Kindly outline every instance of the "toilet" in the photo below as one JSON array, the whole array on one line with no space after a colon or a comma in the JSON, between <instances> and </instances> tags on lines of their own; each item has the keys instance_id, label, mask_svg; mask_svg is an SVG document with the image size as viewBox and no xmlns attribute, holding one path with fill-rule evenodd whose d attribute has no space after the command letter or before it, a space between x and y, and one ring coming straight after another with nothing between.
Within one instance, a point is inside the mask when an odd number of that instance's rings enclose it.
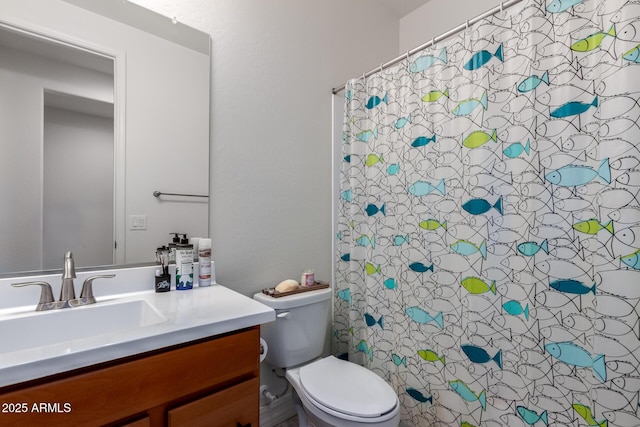
<instances>
[{"instance_id":1,"label":"toilet","mask_svg":"<svg viewBox=\"0 0 640 427\"><path fill-rule=\"evenodd\" d=\"M286 368L286 378L292 386L300 427L314 426L319 427L397 427L400 421L399 400L391 386L375 373L359 365L330 356L321 358L327 330L329 309L332 293L330 287L276 298L260 293L254 294L254 299L276 310L276 321L261 325L261 335L268 347L266 360L272 367Z\"/></svg>"}]
</instances>

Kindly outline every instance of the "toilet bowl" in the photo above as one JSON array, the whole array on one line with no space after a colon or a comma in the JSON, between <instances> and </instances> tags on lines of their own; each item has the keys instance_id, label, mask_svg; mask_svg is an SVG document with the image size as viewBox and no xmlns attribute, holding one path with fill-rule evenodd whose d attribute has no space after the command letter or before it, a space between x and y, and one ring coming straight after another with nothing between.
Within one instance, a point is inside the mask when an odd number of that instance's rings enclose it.
<instances>
[{"instance_id":1,"label":"toilet bowl","mask_svg":"<svg viewBox=\"0 0 640 427\"><path fill-rule=\"evenodd\" d=\"M332 356L321 358L329 319L329 309L332 289L320 289L277 298L261 293L254 294L254 299L276 310L276 321L261 325L261 336L269 345L265 360L272 366L286 369L286 378L293 387L296 407L300 427L312 426L317 427L396 427L399 423L399 400L392 387L374 372L354 363L338 359Z\"/></svg>"},{"instance_id":2,"label":"toilet bowl","mask_svg":"<svg viewBox=\"0 0 640 427\"><path fill-rule=\"evenodd\" d=\"M299 426L330 427L396 427L400 423L399 402L396 394L390 386L374 372L353 363L329 356L300 367L287 370L286 377L295 390L294 400L298 414Z\"/></svg>"}]
</instances>

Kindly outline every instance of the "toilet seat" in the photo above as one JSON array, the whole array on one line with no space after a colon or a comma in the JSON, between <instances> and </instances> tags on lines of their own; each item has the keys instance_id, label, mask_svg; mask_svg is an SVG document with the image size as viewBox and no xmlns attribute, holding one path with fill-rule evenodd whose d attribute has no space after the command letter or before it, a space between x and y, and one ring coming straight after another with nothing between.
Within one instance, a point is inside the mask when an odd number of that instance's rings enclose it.
<instances>
[{"instance_id":1,"label":"toilet seat","mask_svg":"<svg viewBox=\"0 0 640 427\"><path fill-rule=\"evenodd\" d=\"M335 416L350 419L378 419L390 414L398 404L397 396L391 387L375 373L359 365L329 356L302 367L298 370L303 391L307 398L319 407Z\"/></svg>"}]
</instances>

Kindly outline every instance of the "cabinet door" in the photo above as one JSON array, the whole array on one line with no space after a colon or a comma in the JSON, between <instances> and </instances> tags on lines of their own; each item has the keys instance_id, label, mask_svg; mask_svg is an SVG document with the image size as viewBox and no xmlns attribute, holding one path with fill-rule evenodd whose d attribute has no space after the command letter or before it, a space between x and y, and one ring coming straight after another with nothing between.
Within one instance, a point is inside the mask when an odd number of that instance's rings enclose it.
<instances>
[{"instance_id":1,"label":"cabinet door","mask_svg":"<svg viewBox=\"0 0 640 427\"><path fill-rule=\"evenodd\" d=\"M168 427L230 427L247 426L258 427L259 421L259 378L252 379L173 409L168 412Z\"/></svg>"}]
</instances>

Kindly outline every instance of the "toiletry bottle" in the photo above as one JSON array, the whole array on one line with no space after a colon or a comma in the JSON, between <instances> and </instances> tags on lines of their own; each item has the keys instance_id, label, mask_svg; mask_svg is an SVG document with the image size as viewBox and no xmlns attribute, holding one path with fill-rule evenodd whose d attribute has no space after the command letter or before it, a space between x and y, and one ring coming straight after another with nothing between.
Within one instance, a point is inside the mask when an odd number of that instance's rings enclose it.
<instances>
[{"instance_id":1,"label":"toiletry bottle","mask_svg":"<svg viewBox=\"0 0 640 427\"><path fill-rule=\"evenodd\" d=\"M189 244L185 234L184 236L176 246L176 290L188 290L193 288L193 246Z\"/></svg>"},{"instance_id":2,"label":"toiletry bottle","mask_svg":"<svg viewBox=\"0 0 640 427\"><path fill-rule=\"evenodd\" d=\"M174 235L172 242L168 244L169 250L169 263L171 264L175 264L175 253L176 245L180 243L179 233L169 233Z\"/></svg>"},{"instance_id":3,"label":"toiletry bottle","mask_svg":"<svg viewBox=\"0 0 640 427\"><path fill-rule=\"evenodd\" d=\"M211 238L202 238L199 242L199 287L211 286Z\"/></svg>"}]
</instances>

